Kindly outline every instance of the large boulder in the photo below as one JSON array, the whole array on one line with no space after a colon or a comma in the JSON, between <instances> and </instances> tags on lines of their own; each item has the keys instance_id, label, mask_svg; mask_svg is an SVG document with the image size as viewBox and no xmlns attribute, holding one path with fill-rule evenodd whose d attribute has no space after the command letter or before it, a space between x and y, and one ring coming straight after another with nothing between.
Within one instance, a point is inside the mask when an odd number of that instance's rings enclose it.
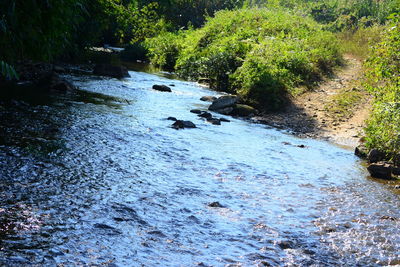
<instances>
[{"instance_id":1,"label":"large boulder","mask_svg":"<svg viewBox=\"0 0 400 267\"><path fill-rule=\"evenodd\" d=\"M93 73L94 75L107 76L120 79L121 78L130 77L130 76L126 67L122 66L117 66L109 64L98 64L96 65L95 65Z\"/></svg>"},{"instance_id":2,"label":"large boulder","mask_svg":"<svg viewBox=\"0 0 400 267\"><path fill-rule=\"evenodd\" d=\"M233 109L230 114L234 116L238 116L245 117L254 115L258 113L258 111L254 108L250 106L242 104L236 104L233 108Z\"/></svg>"},{"instance_id":3,"label":"large boulder","mask_svg":"<svg viewBox=\"0 0 400 267\"><path fill-rule=\"evenodd\" d=\"M155 90L163 92L172 92L171 88L165 85L154 85L151 87Z\"/></svg>"},{"instance_id":4,"label":"large boulder","mask_svg":"<svg viewBox=\"0 0 400 267\"><path fill-rule=\"evenodd\" d=\"M230 107L234 106L238 101L238 97L233 95L225 95L227 96L222 96L212 102L208 109L212 111L216 111L224 109Z\"/></svg>"},{"instance_id":5,"label":"large boulder","mask_svg":"<svg viewBox=\"0 0 400 267\"><path fill-rule=\"evenodd\" d=\"M391 179L392 177L392 167L390 164L383 162L376 162L378 163L373 163L368 166L367 169L372 177L376 178L387 179Z\"/></svg>"}]
</instances>

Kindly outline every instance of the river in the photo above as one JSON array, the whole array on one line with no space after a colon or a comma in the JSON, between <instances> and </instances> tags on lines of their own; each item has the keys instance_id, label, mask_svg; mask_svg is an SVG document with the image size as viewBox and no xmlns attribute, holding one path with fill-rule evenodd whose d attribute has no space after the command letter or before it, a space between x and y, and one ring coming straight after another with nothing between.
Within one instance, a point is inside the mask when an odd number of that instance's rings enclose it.
<instances>
[{"instance_id":1,"label":"river","mask_svg":"<svg viewBox=\"0 0 400 267\"><path fill-rule=\"evenodd\" d=\"M400 196L391 183L369 178L361 161L353 155L353 151L324 141L298 138L286 132L244 120L233 118L219 126L208 123L188 111L195 108L207 109L208 103L199 100L200 96L218 94L194 83L171 79L168 75L131 71L131 78L120 80L86 76L67 76L81 89L78 93L50 96L33 93L1 108L0 171L0 265L11 266L292 266L379 266L400 264ZM194 122L198 128L177 130L170 127L169 116ZM172 93L159 92L151 89L153 84L171 85Z\"/></svg>"}]
</instances>

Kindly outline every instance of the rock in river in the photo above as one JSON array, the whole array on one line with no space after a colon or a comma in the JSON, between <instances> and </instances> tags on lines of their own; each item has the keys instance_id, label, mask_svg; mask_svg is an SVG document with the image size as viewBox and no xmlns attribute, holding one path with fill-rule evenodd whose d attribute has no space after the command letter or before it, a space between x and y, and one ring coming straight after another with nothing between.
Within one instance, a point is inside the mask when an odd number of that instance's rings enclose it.
<instances>
[{"instance_id":1,"label":"rock in river","mask_svg":"<svg viewBox=\"0 0 400 267\"><path fill-rule=\"evenodd\" d=\"M214 96L204 96L200 98L201 101L212 102L216 100L218 98Z\"/></svg>"},{"instance_id":2,"label":"rock in river","mask_svg":"<svg viewBox=\"0 0 400 267\"><path fill-rule=\"evenodd\" d=\"M378 163L373 163L368 166L367 169L372 177L377 178L387 179L391 179L392 177L392 167L390 164L383 162L376 162Z\"/></svg>"},{"instance_id":3,"label":"rock in river","mask_svg":"<svg viewBox=\"0 0 400 267\"><path fill-rule=\"evenodd\" d=\"M203 113L202 112L202 111L198 109L193 109L189 111L192 113L199 114Z\"/></svg>"},{"instance_id":4,"label":"rock in river","mask_svg":"<svg viewBox=\"0 0 400 267\"><path fill-rule=\"evenodd\" d=\"M376 149L371 149L368 154L368 161L371 163L373 163L384 160L384 159L386 155L382 152Z\"/></svg>"},{"instance_id":5,"label":"rock in river","mask_svg":"<svg viewBox=\"0 0 400 267\"><path fill-rule=\"evenodd\" d=\"M208 109L212 111L215 111L227 108L227 107L231 107L237 103L238 101L238 97L233 95L225 95L227 96L222 96L212 102L212 103Z\"/></svg>"},{"instance_id":6,"label":"rock in river","mask_svg":"<svg viewBox=\"0 0 400 267\"><path fill-rule=\"evenodd\" d=\"M220 119L214 118L211 118L207 119L207 121L214 125L221 125L221 123Z\"/></svg>"},{"instance_id":7,"label":"rock in river","mask_svg":"<svg viewBox=\"0 0 400 267\"><path fill-rule=\"evenodd\" d=\"M152 89L153 88L155 90L163 92L172 92L171 88L165 85L153 85Z\"/></svg>"},{"instance_id":8,"label":"rock in river","mask_svg":"<svg viewBox=\"0 0 400 267\"><path fill-rule=\"evenodd\" d=\"M116 66L109 64L97 64L94 68L93 74L96 75L107 76L120 79L121 78L130 77L130 76L126 67L122 66Z\"/></svg>"},{"instance_id":9,"label":"rock in river","mask_svg":"<svg viewBox=\"0 0 400 267\"><path fill-rule=\"evenodd\" d=\"M212 114L208 112L202 112L202 113L197 116L204 118L209 119L211 119L212 118Z\"/></svg>"},{"instance_id":10,"label":"rock in river","mask_svg":"<svg viewBox=\"0 0 400 267\"><path fill-rule=\"evenodd\" d=\"M196 125L193 123L189 121L177 120L176 122L172 124L172 127L176 129L191 128L196 128Z\"/></svg>"}]
</instances>

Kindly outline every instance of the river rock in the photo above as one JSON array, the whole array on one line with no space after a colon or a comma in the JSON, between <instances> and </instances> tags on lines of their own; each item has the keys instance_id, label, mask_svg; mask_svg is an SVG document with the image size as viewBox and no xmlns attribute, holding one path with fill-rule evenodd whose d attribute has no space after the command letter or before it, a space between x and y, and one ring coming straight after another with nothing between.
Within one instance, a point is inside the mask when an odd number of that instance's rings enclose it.
<instances>
[{"instance_id":1,"label":"river rock","mask_svg":"<svg viewBox=\"0 0 400 267\"><path fill-rule=\"evenodd\" d=\"M93 72L94 75L106 76L120 79L121 78L130 77L130 76L126 67L122 66L117 66L109 64L98 64L96 65L95 66Z\"/></svg>"},{"instance_id":2,"label":"river rock","mask_svg":"<svg viewBox=\"0 0 400 267\"><path fill-rule=\"evenodd\" d=\"M174 117L168 117L167 120L176 121L178 120Z\"/></svg>"},{"instance_id":3,"label":"river rock","mask_svg":"<svg viewBox=\"0 0 400 267\"><path fill-rule=\"evenodd\" d=\"M177 120L176 122L172 124L172 127L176 129L192 128L196 128L196 125L190 121Z\"/></svg>"},{"instance_id":4,"label":"river rock","mask_svg":"<svg viewBox=\"0 0 400 267\"><path fill-rule=\"evenodd\" d=\"M232 112L230 113L231 115L245 117L254 115L258 113L258 111L252 107L247 105L241 104L236 104L233 108Z\"/></svg>"},{"instance_id":5,"label":"river rock","mask_svg":"<svg viewBox=\"0 0 400 267\"><path fill-rule=\"evenodd\" d=\"M189 111L192 113L199 114L203 113L202 112L202 111L198 109L193 109Z\"/></svg>"},{"instance_id":6,"label":"river rock","mask_svg":"<svg viewBox=\"0 0 400 267\"><path fill-rule=\"evenodd\" d=\"M387 179L391 179L392 177L392 167L390 164L383 162L376 162L378 163L373 163L368 166L367 169L372 177L377 178Z\"/></svg>"},{"instance_id":7,"label":"river rock","mask_svg":"<svg viewBox=\"0 0 400 267\"><path fill-rule=\"evenodd\" d=\"M224 208L224 206L218 202L213 202L208 204L209 207L218 208Z\"/></svg>"},{"instance_id":8,"label":"river rock","mask_svg":"<svg viewBox=\"0 0 400 267\"><path fill-rule=\"evenodd\" d=\"M200 98L201 101L210 102L212 102L216 100L218 98L214 96L204 96Z\"/></svg>"},{"instance_id":9,"label":"river rock","mask_svg":"<svg viewBox=\"0 0 400 267\"><path fill-rule=\"evenodd\" d=\"M163 92L172 92L171 88L165 85L154 85L151 87L155 90Z\"/></svg>"},{"instance_id":10,"label":"river rock","mask_svg":"<svg viewBox=\"0 0 400 267\"><path fill-rule=\"evenodd\" d=\"M382 152L377 149L371 149L368 154L368 159L369 163L373 163L384 160L386 155Z\"/></svg>"},{"instance_id":11,"label":"river rock","mask_svg":"<svg viewBox=\"0 0 400 267\"><path fill-rule=\"evenodd\" d=\"M225 118L220 118L219 120L222 122L230 122L230 120Z\"/></svg>"},{"instance_id":12,"label":"river rock","mask_svg":"<svg viewBox=\"0 0 400 267\"><path fill-rule=\"evenodd\" d=\"M212 114L208 112L202 112L202 113L197 116L204 118L209 119L211 119L212 118Z\"/></svg>"},{"instance_id":13,"label":"river rock","mask_svg":"<svg viewBox=\"0 0 400 267\"><path fill-rule=\"evenodd\" d=\"M234 108L232 107L227 107L223 109L219 109L215 111L215 112L225 115L231 115L232 112Z\"/></svg>"},{"instance_id":14,"label":"river rock","mask_svg":"<svg viewBox=\"0 0 400 267\"><path fill-rule=\"evenodd\" d=\"M221 121L219 119L215 118L211 118L207 119L207 121L214 125L221 125Z\"/></svg>"},{"instance_id":15,"label":"river rock","mask_svg":"<svg viewBox=\"0 0 400 267\"><path fill-rule=\"evenodd\" d=\"M366 159L368 155L368 150L365 146L365 145L362 144L358 146L355 149L355 155L363 159Z\"/></svg>"},{"instance_id":16,"label":"river rock","mask_svg":"<svg viewBox=\"0 0 400 267\"><path fill-rule=\"evenodd\" d=\"M215 111L225 109L225 108L234 106L238 101L238 97L233 95L224 95L226 96L222 96L212 102L212 103L208 109L212 111Z\"/></svg>"}]
</instances>

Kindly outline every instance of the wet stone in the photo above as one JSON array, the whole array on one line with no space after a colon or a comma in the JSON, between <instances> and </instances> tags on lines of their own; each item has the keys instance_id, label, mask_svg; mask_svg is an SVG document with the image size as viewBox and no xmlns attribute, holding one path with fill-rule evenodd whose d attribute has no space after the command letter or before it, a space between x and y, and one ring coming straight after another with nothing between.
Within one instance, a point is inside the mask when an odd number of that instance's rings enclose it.
<instances>
[{"instance_id":1,"label":"wet stone","mask_svg":"<svg viewBox=\"0 0 400 267\"><path fill-rule=\"evenodd\" d=\"M189 111L192 113L199 114L203 113L202 112L202 111L198 109L193 109Z\"/></svg>"},{"instance_id":2,"label":"wet stone","mask_svg":"<svg viewBox=\"0 0 400 267\"><path fill-rule=\"evenodd\" d=\"M154 85L151 87L155 90L163 92L172 92L171 88L165 85Z\"/></svg>"},{"instance_id":3,"label":"wet stone","mask_svg":"<svg viewBox=\"0 0 400 267\"><path fill-rule=\"evenodd\" d=\"M221 121L219 119L213 118L209 118L211 119L207 119L207 121L214 125L221 125Z\"/></svg>"},{"instance_id":4,"label":"wet stone","mask_svg":"<svg viewBox=\"0 0 400 267\"><path fill-rule=\"evenodd\" d=\"M193 123L189 121L177 120L176 122L172 124L172 128L177 129L192 128L196 128L196 125Z\"/></svg>"},{"instance_id":5,"label":"wet stone","mask_svg":"<svg viewBox=\"0 0 400 267\"><path fill-rule=\"evenodd\" d=\"M218 208L224 208L224 206L218 202L213 202L208 204L209 207Z\"/></svg>"},{"instance_id":6,"label":"wet stone","mask_svg":"<svg viewBox=\"0 0 400 267\"><path fill-rule=\"evenodd\" d=\"M167 120L176 121L178 120L174 117L168 117Z\"/></svg>"},{"instance_id":7,"label":"wet stone","mask_svg":"<svg viewBox=\"0 0 400 267\"><path fill-rule=\"evenodd\" d=\"M208 112L204 112L200 114L197 116L208 119L212 118L212 114Z\"/></svg>"}]
</instances>

